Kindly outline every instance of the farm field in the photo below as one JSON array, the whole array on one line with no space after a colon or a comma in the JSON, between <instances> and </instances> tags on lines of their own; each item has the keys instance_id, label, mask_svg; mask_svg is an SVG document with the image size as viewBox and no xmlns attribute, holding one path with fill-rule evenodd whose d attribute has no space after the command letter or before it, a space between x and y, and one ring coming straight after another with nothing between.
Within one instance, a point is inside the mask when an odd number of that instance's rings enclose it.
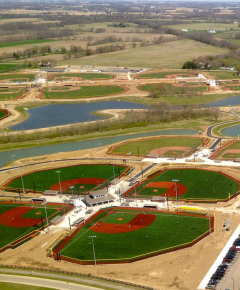
<instances>
[{"instance_id":1,"label":"farm field","mask_svg":"<svg viewBox=\"0 0 240 290\"><path fill-rule=\"evenodd\" d=\"M33 81L35 77L35 75L33 74L1 74L0 77L0 81L7 80L12 82L16 82Z\"/></svg>"},{"instance_id":2,"label":"farm field","mask_svg":"<svg viewBox=\"0 0 240 290\"><path fill-rule=\"evenodd\" d=\"M26 89L9 88L10 89L0 89L0 100L12 100L16 99L24 93L26 92Z\"/></svg>"},{"instance_id":3,"label":"farm field","mask_svg":"<svg viewBox=\"0 0 240 290\"><path fill-rule=\"evenodd\" d=\"M111 214L106 211L101 212L95 219L85 225L80 230L61 245L55 248L54 253L60 252L62 258L70 258L87 263L94 263L93 255L92 242L89 236L96 236L94 243L97 263L106 262L119 262L123 261L128 262L153 255L160 254L169 250L177 249L194 241L202 235L207 233L209 229L209 218L197 216L190 216L164 212L152 212L115 208ZM180 234L184 231L184 235Z\"/></svg>"},{"instance_id":4,"label":"farm field","mask_svg":"<svg viewBox=\"0 0 240 290\"><path fill-rule=\"evenodd\" d=\"M108 164L92 164L88 165L80 165L40 171L32 172L34 173L24 174L23 172L23 178L25 190L42 192L49 189L54 190L60 190L58 175L55 171L60 171L59 178L60 176L61 188L63 193L67 193L80 194L94 188L104 186L110 181L114 178L113 173L117 177L127 169L127 166L116 165ZM7 184L3 185L3 188L15 190L20 189L22 190L22 185L21 176L11 179ZM73 193L69 187L74 186Z\"/></svg>"},{"instance_id":5,"label":"farm field","mask_svg":"<svg viewBox=\"0 0 240 290\"><path fill-rule=\"evenodd\" d=\"M176 200L176 186L177 188L178 200L198 200L206 202L212 200L225 200L239 191L239 181L220 172L207 170L195 169L187 169L180 168L176 169L168 169L154 173L146 180L136 185L136 193L134 188L123 195L126 195L124 196L140 198L156 196L161 195L167 197L171 200ZM177 180L175 188L175 182L172 180ZM162 189L165 189L164 193Z\"/></svg>"},{"instance_id":6,"label":"farm field","mask_svg":"<svg viewBox=\"0 0 240 290\"><path fill-rule=\"evenodd\" d=\"M11 47L17 47L23 45L41 44L45 44L47 42L55 42L55 40L47 39L38 39L34 40L30 40L14 42L0 43L0 48Z\"/></svg>"},{"instance_id":7,"label":"farm field","mask_svg":"<svg viewBox=\"0 0 240 290\"><path fill-rule=\"evenodd\" d=\"M237 31L239 30L238 27L238 25L233 23L206 23L203 22L199 23L195 23L181 24L173 25L169 25L167 26L177 30L188 29L188 28L195 29L198 31L204 31L213 29L217 31L216 32L224 31L225 32L227 30L233 29Z\"/></svg>"},{"instance_id":8,"label":"farm field","mask_svg":"<svg viewBox=\"0 0 240 290\"><path fill-rule=\"evenodd\" d=\"M54 80L59 81L66 79L73 78L86 80L99 79L111 79L115 76L109 74L99 73L66 73L64 74L59 74L56 76L51 77L50 80Z\"/></svg>"},{"instance_id":9,"label":"farm field","mask_svg":"<svg viewBox=\"0 0 240 290\"><path fill-rule=\"evenodd\" d=\"M48 89L44 89L43 92L44 98L60 99L79 98L90 97L88 98L94 97L98 97L110 95L117 94L124 92L126 90L122 87L112 85L114 86L81 86L81 89L65 91L63 92L53 92Z\"/></svg>"},{"instance_id":10,"label":"farm field","mask_svg":"<svg viewBox=\"0 0 240 290\"><path fill-rule=\"evenodd\" d=\"M16 64L11 64L5 63L1 63L0 66L0 73L5 72L9 70L11 70L16 68L19 66Z\"/></svg>"},{"instance_id":11,"label":"farm field","mask_svg":"<svg viewBox=\"0 0 240 290\"><path fill-rule=\"evenodd\" d=\"M114 154L127 155L130 151L132 155L136 155L145 156L149 154L156 154L160 156L169 157L175 157L181 155L185 157L191 154L197 147L201 145L202 141L202 138L182 137L162 137L158 138L148 138L140 140L134 141L130 141L122 143L111 148L109 152L110 154Z\"/></svg>"},{"instance_id":12,"label":"farm field","mask_svg":"<svg viewBox=\"0 0 240 290\"><path fill-rule=\"evenodd\" d=\"M46 225L46 217L45 206L41 205L37 205L20 203L0 203L0 251L5 247L10 244L16 241L16 244L24 242L20 239L24 239L26 241L31 238L30 234L41 229L43 225ZM49 221L58 215L62 215L66 212L70 210L70 206L65 207L65 208L60 205L55 205L47 204L46 206L47 216Z\"/></svg>"},{"instance_id":13,"label":"farm field","mask_svg":"<svg viewBox=\"0 0 240 290\"><path fill-rule=\"evenodd\" d=\"M184 62L197 57L212 54L221 54L228 51L227 50L209 45L193 41L194 40L179 40L152 46L140 47L130 49L118 52L114 52L105 54L83 57L79 60L79 64L83 65L106 66L118 66L118 65L130 67L135 67L150 68L148 67L157 68L161 67L168 68L174 68L178 69L181 68ZM78 60L69 60L67 61L62 61L62 64L78 64ZM181 47L181 53L179 53L179 47ZM147 55L147 58L141 56L143 55ZM173 58L172 56L176 56Z\"/></svg>"},{"instance_id":14,"label":"farm field","mask_svg":"<svg viewBox=\"0 0 240 290\"><path fill-rule=\"evenodd\" d=\"M184 93L187 88L188 91L201 92L207 91L207 86L205 83L201 83L195 82L197 83L186 83L168 84L160 84L162 85L166 85L170 91L170 92L174 92L175 94L179 94ZM148 84L140 87L141 90L151 92L154 87L159 86L156 84Z\"/></svg>"}]
</instances>

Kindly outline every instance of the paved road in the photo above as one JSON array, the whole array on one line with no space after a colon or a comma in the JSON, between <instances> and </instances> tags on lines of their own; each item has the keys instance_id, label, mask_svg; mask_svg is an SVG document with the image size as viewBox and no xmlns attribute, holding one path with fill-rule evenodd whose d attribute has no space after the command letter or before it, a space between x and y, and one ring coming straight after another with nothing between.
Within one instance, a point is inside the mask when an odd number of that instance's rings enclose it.
<instances>
[{"instance_id":1,"label":"paved road","mask_svg":"<svg viewBox=\"0 0 240 290\"><path fill-rule=\"evenodd\" d=\"M28 270L8 269L0 268L0 281L7 282L12 282L22 284L32 285L45 287L49 287L54 289L73 290L82 290L101 289L106 288L116 290L125 290L138 289L142 289L142 287L132 287L128 285L121 284L105 281L94 279L90 277L85 277L87 278L76 276L69 276L71 275L64 276L64 274L50 273L37 271L32 274L39 276L38 277L30 276L31 277L25 276L20 275L28 275L32 272ZM64 282L56 280L52 280L50 279L68 280L68 282ZM81 283L87 284L92 286L82 285ZM14 277L14 274L19 275ZM73 284L75 283L79 283L81 284Z\"/></svg>"}]
</instances>

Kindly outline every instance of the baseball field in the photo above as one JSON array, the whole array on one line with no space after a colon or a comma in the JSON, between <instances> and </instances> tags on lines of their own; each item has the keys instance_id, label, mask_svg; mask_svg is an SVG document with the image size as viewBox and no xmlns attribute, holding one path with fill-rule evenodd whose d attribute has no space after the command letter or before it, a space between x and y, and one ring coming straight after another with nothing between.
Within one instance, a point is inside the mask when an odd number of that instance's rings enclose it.
<instances>
[{"instance_id":1,"label":"baseball field","mask_svg":"<svg viewBox=\"0 0 240 290\"><path fill-rule=\"evenodd\" d=\"M130 262L152 256L186 247L191 245L202 237L208 234L209 226L213 227L213 219L206 216L202 216L154 211L145 211L142 209L113 208L112 210L103 210L97 213L92 220L86 221L86 224L81 227L77 230L69 237L61 242L54 250L55 256L60 253L62 259L69 261L86 264L93 264L96 259L96 263L109 263ZM95 260L94 258L93 249L95 253Z\"/></svg>"},{"instance_id":2,"label":"baseball field","mask_svg":"<svg viewBox=\"0 0 240 290\"><path fill-rule=\"evenodd\" d=\"M228 160L232 160L239 159L240 157L240 141L236 140L229 142L222 147L217 150L211 157L212 159L216 159L220 160L223 159Z\"/></svg>"},{"instance_id":3,"label":"baseball field","mask_svg":"<svg viewBox=\"0 0 240 290\"><path fill-rule=\"evenodd\" d=\"M146 138L142 139L123 142L109 149L108 154L127 155L127 153L131 153L131 155L140 156L145 156L149 154L155 154L159 156L168 157L185 157L190 155L202 144L203 140L202 138L192 137L182 137L180 136L176 137L168 137Z\"/></svg>"},{"instance_id":4,"label":"baseball field","mask_svg":"<svg viewBox=\"0 0 240 290\"><path fill-rule=\"evenodd\" d=\"M136 187L124 193L124 196L138 198L151 198L154 196L163 196L171 200L175 201L177 196L178 200L187 200L191 201L196 200L205 202L210 201L218 201L225 200L236 194L239 190L240 182L232 177L220 171L213 171L194 168L178 168L176 169L165 169L157 172L152 175L146 180L134 186Z\"/></svg>"},{"instance_id":5,"label":"baseball field","mask_svg":"<svg viewBox=\"0 0 240 290\"><path fill-rule=\"evenodd\" d=\"M63 207L63 205L58 204L47 204L45 211L45 206L40 204L18 203L0 203L0 252L8 248L13 248L18 246L30 239L34 237L41 229L47 225L47 218L49 222L56 216L64 214L70 210L72 206Z\"/></svg>"},{"instance_id":6,"label":"baseball field","mask_svg":"<svg viewBox=\"0 0 240 290\"><path fill-rule=\"evenodd\" d=\"M26 192L30 191L33 192L42 192L46 190L51 190L60 191L59 179L60 179L61 189L63 193L80 194L88 193L89 190L100 189L106 186L111 180L120 176L127 168L129 167L115 164L114 165L110 164L87 164L83 165L79 165L75 166L65 167L50 169L23 174L23 178L19 176L9 180L2 186L3 189L10 190L19 191L17 190L23 191L23 185Z\"/></svg>"},{"instance_id":7,"label":"baseball field","mask_svg":"<svg viewBox=\"0 0 240 290\"><path fill-rule=\"evenodd\" d=\"M72 79L77 80L81 80L81 79L85 80L89 80L100 79L98 80L105 79L111 79L115 76L109 74L97 73L65 73L63 74L59 74L56 76L51 77L50 80L60 81Z\"/></svg>"}]
</instances>

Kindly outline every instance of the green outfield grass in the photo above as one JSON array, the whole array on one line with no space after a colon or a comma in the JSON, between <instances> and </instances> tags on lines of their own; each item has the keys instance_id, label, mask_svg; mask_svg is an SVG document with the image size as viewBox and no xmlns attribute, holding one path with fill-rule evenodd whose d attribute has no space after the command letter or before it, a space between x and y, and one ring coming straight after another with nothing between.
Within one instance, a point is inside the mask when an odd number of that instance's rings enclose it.
<instances>
[{"instance_id":1,"label":"green outfield grass","mask_svg":"<svg viewBox=\"0 0 240 290\"><path fill-rule=\"evenodd\" d=\"M91 236L97 236L94 240L94 244L97 262L106 261L126 261L141 257L146 257L154 253L160 253L165 250L171 248L177 248L181 245L186 244L193 241L201 235L208 231L209 227L209 220L205 218L170 214L171 213L161 213L152 213L156 217L154 222L148 226L131 232L110 234L94 232L86 226L81 229L61 251L61 255L87 262L93 262L93 253ZM122 215L129 214L136 214L136 211L126 210L122 211L118 210L118 214ZM121 226L118 220L114 222L119 225L119 229Z\"/></svg>"},{"instance_id":2,"label":"green outfield grass","mask_svg":"<svg viewBox=\"0 0 240 290\"><path fill-rule=\"evenodd\" d=\"M119 86L113 86L81 86L81 89L73 90L65 92L53 92L47 89L43 89L43 94L45 98L62 99L75 98L94 97L98 97L115 94L121 93L125 91L125 89Z\"/></svg>"},{"instance_id":3,"label":"green outfield grass","mask_svg":"<svg viewBox=\"0 0 240 290\"><path fill-rule=\"evenodd\" d=\"M112 153L121 154L127 155L130 151L132 155L138 155L145 156L151 152L152 150L165 147L177 146L184 147L189 147L193 149L196 149L202 143L202 139L201 138L181 137L167 137L165 139L164 137L160 138L148 139L136 141L132 141L128 143L124 144L121 145L121 143L115 147Z\"/></svg>"},{"instance_id":4,"label":"green outfield grass","mask_svg":"<svg viewBox=\"0 0 240 290\"><path fill-rule=\"evenodd\" d=\"M181 71L170 71L166 72L152 73L145 74L142 74L137 77L138 79L151 78L166 78L168 76L172 76L176 74L179 76L183 76L185 77L187 76L191 77L194 75L192 74L187 72Z\"/></svg>"},{"instance_id":5,"label":"green outfield grass","mask_svg":"<svg viewBox=\"0 0 240 290\"><path fill-rule=\"evenodd\" d=\"M233 159L240 158L240 152L238 153L227 153L223 154L222 158Z\"/></svg>"},{"instance_id":6,"label":"green outfield grass","mask_svg":"<svg viewBox=\"0 0 240 290\"><path fill-rule=\"evenodd\" d=\"M29 204L8 204L0 203L0 249L3 248L9 244L40 228L41 228L42 224L41 216L43 218L43 222L44 226L46 224L45 219L46 219L45 208L41 205L33 205L37 207L36 208L32 208L32 210L26 214L25 213L24 218L32 218L37 219L36 226L30 227L29 226L23 227L6 226L1 224L1 214L5 213L7 211L15 208L19 208L22 206L26 206L31 207L32 205L28 203ZM56 211L59 206L49 205L47 203L46 208L46 209L49 221L57 215L59 215L64 214L64 211ZM68 207L65 209L66 213L69 209L69 207ZM41 212L41 214L37 215L36 214L37 212Z\"/></svg>"},{"instance_id":7,"label":"green outfield grass","mask_svg":"<svg viewBox=\"0 0 240 290\"><path fill-rule=\"evenodd\" d=\"M240 141L237 141L235 142L229 146L225 148L228 150L233 149L240 149Z\"/></svg>"},{"instance_id":8,"label":"green outfield grass","mask_svg":"<svg viewBox=\"0 0 240 290\"><path fill-rule=\"evenodd\" d=\"M144 192L142 188L151 182L157 182L171 181L175 179L179 180L178 184L179 183L184 185L187 187L187 191L183 194L178 197L180 199L199 199L203 200L216 199L220 200L225 199L239 191L239 184L237 181L230 178L220 173L214 171L210 171L197 169L170 169L168 170L150 178L150 179L136 186L137 195L140 190L142 195ZM132 191L127 195L134 197L135 193L133 188ZM159 194L153 192L151 196L155 196ZM148 187L145 191L149 192ZM174 198L169 198L175 200L175 196Z\"/></svg>"},{"instance_id":9,"label":"green outfield grass","mask_svg":"<svg viewBox=\"0 0 240 290\"><path fill-rule=\"evenodd\" d=\"M64 167L59 169L55 169L39 171L34 172L27 175L23 174L23 178L24 186L25 190L29 190L33 191L35 186L35 191L42 191L50 189L54 184L58 184L59 180L58 179L58 175L55 171L61 171L60 178L61 182L78 178L99 178L107 180L113 180L113 168L115 173L115 178L126 169L126 166L119 166L116 164L114 165L114 169L112 164L95 164L93 165L81 165L68 167ZM22 189L22 185L21 176L12 180L6 187L7 188ZM87 188L94 185L90 185L82 183L81 185ZM73 193L77 194L78 193L75 188ZM85 190L80 188L80 192L84 192ZM93 186L96 187L96 185Z\"/></svg>"},{"instance_id":10,"label":"green outfield grass","mask_svg":"<svg viewBox=\"0 0 240 290\"><path fill-rule=\"evenodd\" d=\"M146 197L158 196L163 194L165 193L167 189L165 188L149 187L143 187L142 189L137 192L138 197L140 196L141 198ZM132 196L135 197L135 194Z\"/></svg>"},{"instance_id":11,"label":"green outfield grass","mask_svg":"<svg viewBox=\"0 0 240 290\"><path fill-rule=\"evenodd\" d=\"M25 93L26 89L20 89L14 90L10 89L5 93L1 91L0 92L0 100L11 100L16 99L24 93Z\"/></svg>"},{"instance_id":12,"label":"green outfield grass","mask_svg":"<svg viewBox=\"0 0 240 290\"><path fill-rule=\"evenodd\" d=\"M235 85L230 85L232 86L228 85L225 85L225 87L231 90L240 90L240 84L239 83Z\"/></svg>"},{"instance_id":13,"label":"green outfield grass","mask_svg":"<svg viewBox=\"0 0 240 290\"><path fill-rule=\"evenodd\" d=\"M0 109L0 119L1 119L6 116L8 115L4 112L4 111Z\"/></svg>"},{"instance_id":14,"label":"green outfield grass","mask_svg":"<svg viewBox=\"0 0 240 290\"><path fill-rule=\"evenodd\" d=\"M35 77L35 75L33 74L3 74L1 75L0 76L0 81L5 80L9 80L15 82L24 81L22 82L27 81L33 81Z\"/></svg>"},{"instance_id":15,"label":"green outfield grass","mask_svg":"<svg viewBox=\"0 0 240 290\"><path fill-rule=\"evenodd\" d=\"M59 74L56 76L51 77L50 80L57 79L55 80L60 80L65 77L71 79L71 77L76 78L84 79L84 80L101 79L110 79L114 78L114 76L109 74L99 73L66 73L62 74Z\"/></svg>"},{"instance_id":16,"label":"green outfield grass","mask_svg":"<svg viewBox=\"0 0 240 290\"><path fill-rule=\"evenodd\" d=\"M200 83L196 83L194 84L196 85L194 86L192 86L187 83L184 83L185 88L186 88L190 91L197 91L201 92L203 91L207 91L207 86L208 85ZM170 91L171 93L172 91L176 94L178 94L182 93L183 89L183 87L179 87L172 84L167 84L167 83L163 85L166 85ZM158 85L156 84L149 84L141 86L140 90L151 92L154 87ZM194 87L199 84L200 84L200 87Z\"/></svg>"}]
</instances>

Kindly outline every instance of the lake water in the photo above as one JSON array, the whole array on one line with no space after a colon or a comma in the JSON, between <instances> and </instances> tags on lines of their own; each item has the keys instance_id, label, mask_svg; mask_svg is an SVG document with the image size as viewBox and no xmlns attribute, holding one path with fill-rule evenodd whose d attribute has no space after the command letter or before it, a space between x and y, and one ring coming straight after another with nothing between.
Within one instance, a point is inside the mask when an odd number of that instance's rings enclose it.
<instances>
[{"instance_id":1,"label":"lake water","mask_svg":"<svg viewBox=\"0 0 240 290\"><path fill-rule=\"evenodd\" d=\"M240 136L240 125L237 125L229 127L223 129L222 131L221 129L221 133L227 136L235 137Z\"/></svg>"},{"instance_id":2,"label":"lake water","mask_svg":"<svg viewBox=\"0 0 240 290\"><path fill-rule=\"evenodd\" d=\"M22 122L9 128L15 130L29 130L34 129L45 128L54 126L58 126L70 124L98 120L103 118L100 116L92 115L92 112L100 110L111 109L144 109L149 107L141 104L121 101L108 101L106 102L80 103L72 104L54 104L36 107L28 110L29 118Z\"/></svg>"},{"instance_id":3,"label":"lake water","mask_svg":"<svg viewBox=\"0 0 240 290\"><path fill-rule=\"evenodd\" d=\"M2 167L6 164L12 161L12 157L10 156L15 155L13 158L18 159L30 157L56 153L61 152L67 152L86 149L94 148L103 146L130 139L135 138L152 136L169 135L191 135L199 133L195 130L176 129L171 130L162 130L144 133L132 134L125 135L113 137L108 137L91 140L87 140L83 141L69 143L53 145L49 146L45 146L33 148L22 149L0 152L0 167Z\"/></svg>"}]
</instances>

